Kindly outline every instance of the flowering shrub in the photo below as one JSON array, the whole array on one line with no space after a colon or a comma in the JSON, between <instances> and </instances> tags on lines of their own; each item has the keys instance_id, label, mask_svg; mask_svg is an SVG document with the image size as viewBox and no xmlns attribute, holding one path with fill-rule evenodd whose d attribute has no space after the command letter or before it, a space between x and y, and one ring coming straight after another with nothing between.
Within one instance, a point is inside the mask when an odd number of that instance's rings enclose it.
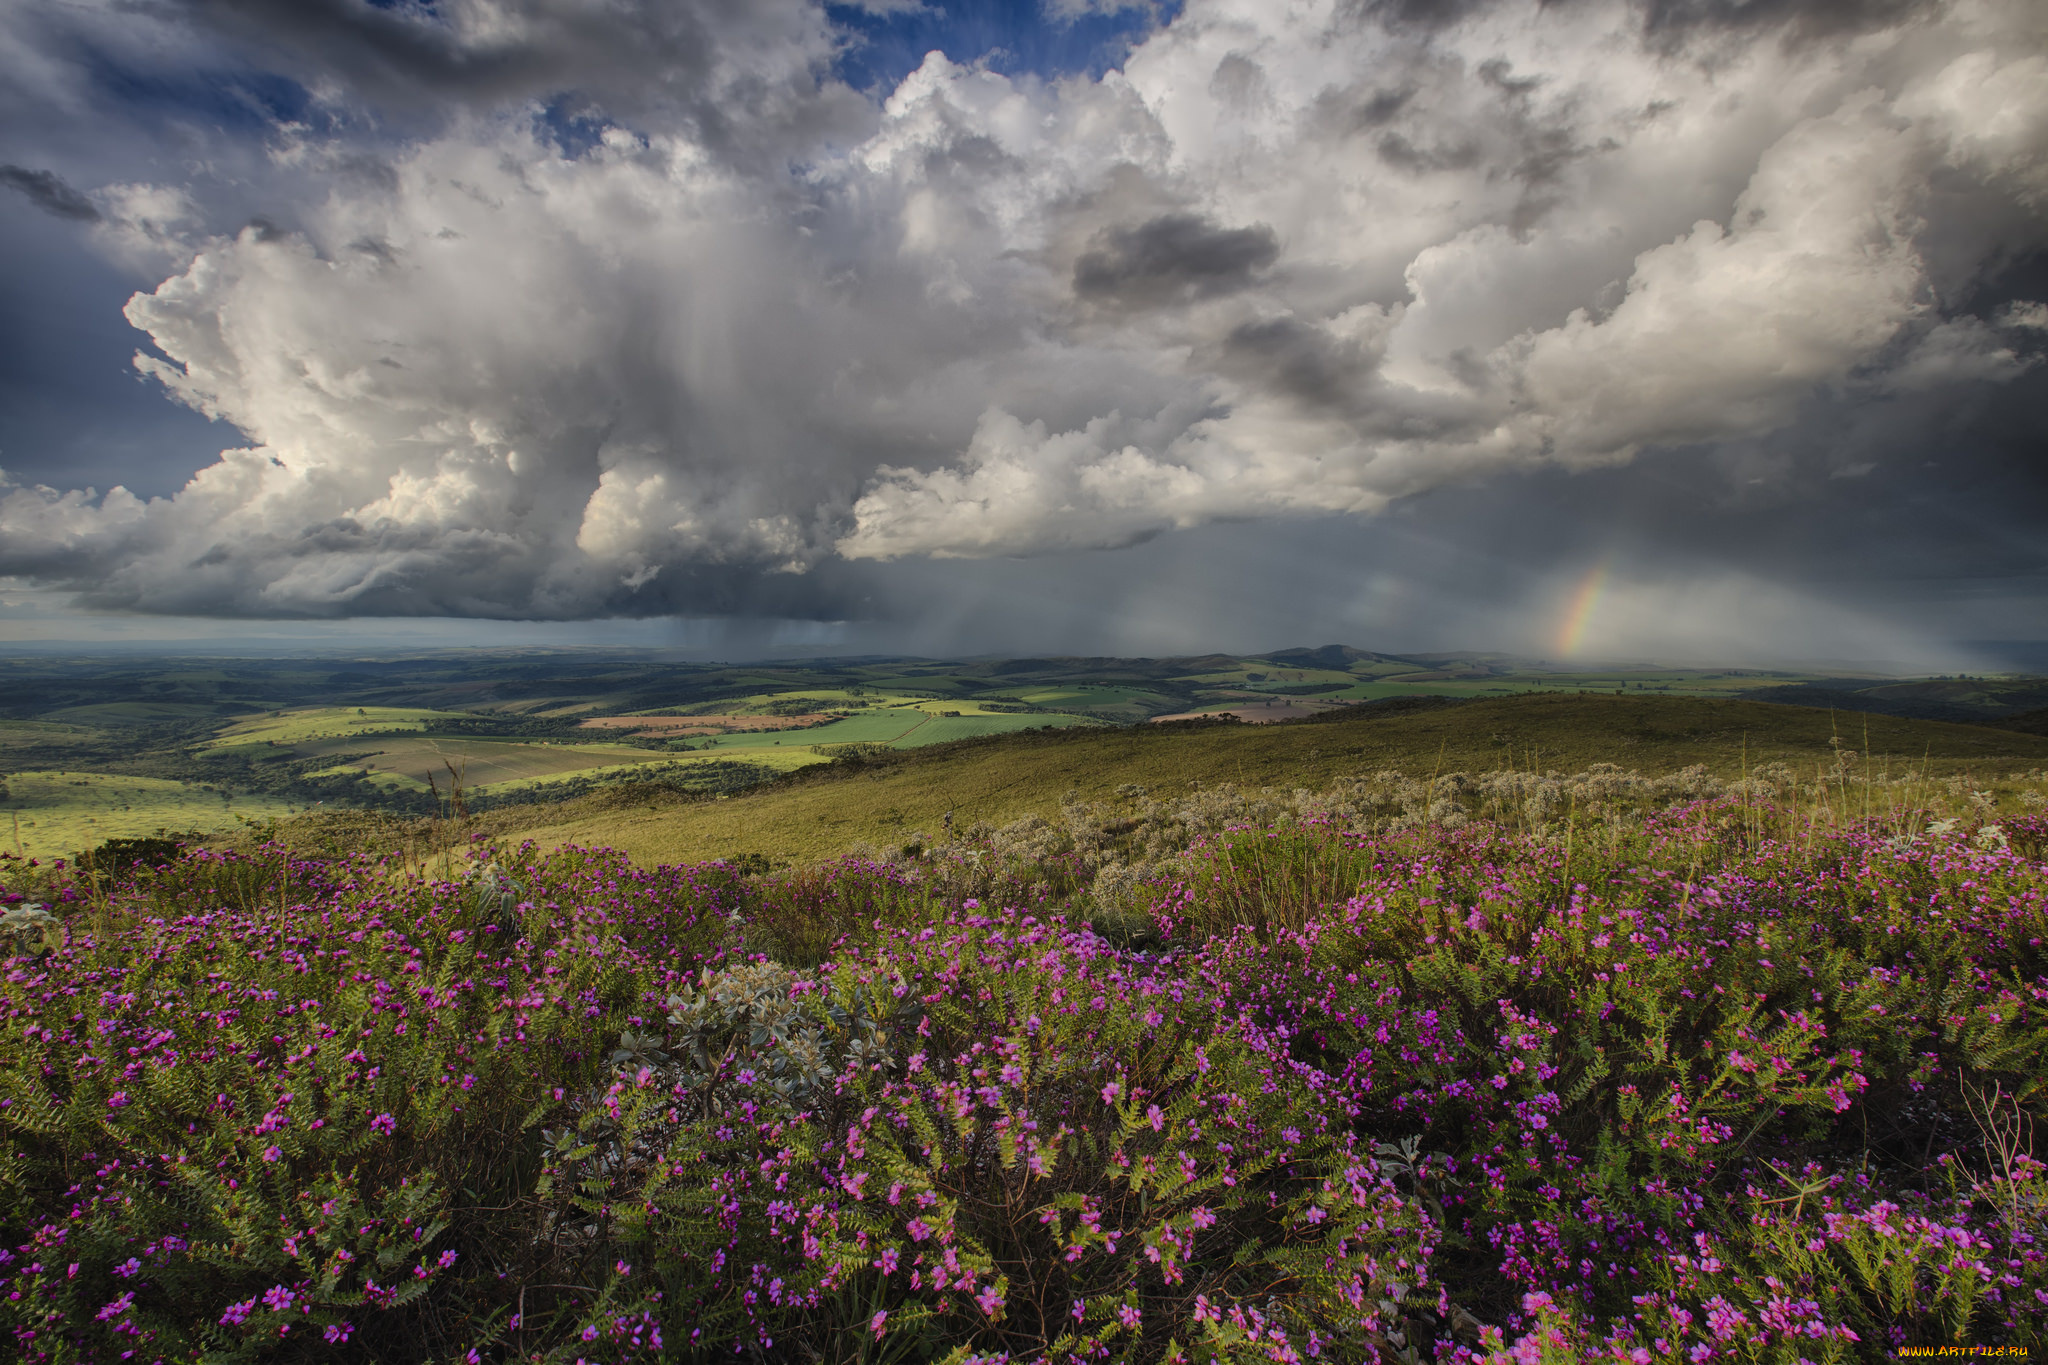
<instances>
[{"instance_id":1,"label":"flowering shrub","mask_svg":"<svg viewBox=\"0 0 2048 1365\"><path fill-rule=\"evenodd\" d=\"M1823 1320L1887 1349L1904 1341L2029 1337L2048 1304L2037 1167L1952 1189L1959 1172L1928 1157L1980 1147L1958 1139L1970 1077L2005 1077L2027 1113L2041 1104L2048 1065L2048 880L2039 864L1957 841L1853 836L1729 851L1723 807L1710 803L1655 821L1637 838L1573 848L1483 828L1375 841L1326 834L1375 860L1354 897L1277 940L1262 922L1209 945L1210 978L1368 1133L1406 1133L1418 1144L1409 1179L1445 1221L1440 1274L1473 1287L1467 1311L1495 1324L1534 1319L1526 1296L1541 1296L1547 1333L1580 1323L1571 1353L1708 1283L1699 1270L1675 1285L1659 1278L1710 1239L1722 1301L1767 1303L1769 1275L1821 1302ZM1195 850L1188 876L1164 890L1166 913L1206 922L1247 901L1242 884L1208 871L1226 851ZM1889 1198L1963 1237L1871 1245L1865 1225L1813 1220ZM1730 1339L1670 1330L1659 1338L1714 1357ZM1820 1230L1793 1238L1781 1202ZM2031 1210L2025 1218L1985 1216L1997 1204Z\"/></svg>"},{"instance_id":2,"label":"flowering shrub","mask_svg":"<svg viewBox=\"0 0 2048 1365\"><path fill-rule=\"evenodd\" d=\"M602 852L480 854L457 879L427 880L366 858L197 853L92 897L38 884L44 917L18 915L0 1014L0 1322L22 1360L621 1360L1880 1361L1905 1345L2038 1343L2048 1312L2048 1187L2031 1126L2048 1098L2048 880L2029 823L1817 827L1674 778L1661 814L1630 787L1624 820L1379 819L1300 807L1264 826L1188 825L1189 845L1118 877L1119 917L1146 916L1147 932L1102 934L1101 871L1055 840L1045 862L992 846L774 875L721 865L643 870Z\"/></svg>"},{"instance_id":3,"label":"flowering shrub","mask_svg":"<svg viewBox=\"0 0 2048 1365\"><path fill-rule=\"evenodd\" d=\"M588 1122L592 1135L615 1125L621 1150L659 1150L649 1162L605 1161L596 1142L567 1153L556 1174L585 1173L572 1217L617 1219L606 1239L646 1272L633 1311L671 1304L706 1348L819 1351L862 1337L920 1356L962 1347L979 1356L1022 1359L1179 1358L1286 1360L1316 1353L1362 1354L1381 1335L1383 1306L1428 1286L1432 1233L1416 1208L1315 1102L1168 967L1125 960L1092 935L1037 920L970 915L880 937L806 981L761 964L726 971L681 1001L688 1059L613 1087L616 1117Z\"/></svg>"},{"instance_id":4,"label":"flowering shrub","mask_svg":"<svg viewBox=\"0 0 2048 1365\"><path fill-rule=\"evenodd\" d=\"M604 1038L655 1014L649 991L678 978L708 937L696 931L717 900L682 872L642 873L615 859L570 854L533 869L536 897L507 906L500 889L396 877L366 862L287 863L274 852L266 861L200 855L135 885L126 926L96 936L80 918L53 952L9 961L0 1076L0 1123L6 1133L0 1311L19 1359L246 1358L348 1347L367 1359L452 1354L503 1337L518 1306L515 1280L554 1281L549 1249L517 1226L538 1166L538 1126L605 1072ZM563 1306L529 1296L530 1319Z\"/></svg>"}]
</instances>

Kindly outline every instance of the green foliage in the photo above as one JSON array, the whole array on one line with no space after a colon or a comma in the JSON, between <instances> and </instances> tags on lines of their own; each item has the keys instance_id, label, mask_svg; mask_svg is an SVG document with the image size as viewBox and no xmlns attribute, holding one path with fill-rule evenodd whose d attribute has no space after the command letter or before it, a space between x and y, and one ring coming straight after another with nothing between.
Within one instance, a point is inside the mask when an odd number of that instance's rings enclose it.
<instances>
[{"instance_id":1,"label":"green foliage","mask_svg":"<svg viewBox=\"0 0 2048 1365\"><path fill-rule=\"evenodd\" d=\"M968 921L945 935L893 934L806 992L786 971L763 964L712 974L675 1000L670 1063L616 1083L552 1170L565 1222L582 1221L635 1268L636 1288L618 1285L591 1325L677 1313L706 1359L749 1347L827 1359L1264 1360L1287 1341L1349 1359L1388 1339L1388 1313L1429 1280L1430 1235L1414 1204L1328 1123L1307 1088L1273 1075L1270 1062L1206 1009L1173 998L1164 982L1122 980L1095 940L1028 924L1015 935Z\"/></svg>"},{"instance_id":2,"label":"green foliage","mask_svg":"<svg viewBox=\"0 0 2048 1365\"><path fill-rule=\"evenodd\" d=\"M684 949L695 887L582 856L485 869L465 884L384 875L372 866L293 863L270 859L198 857L138 884L134 926L97 936L77 922L37 971L9 975L0 1090L7 1193L0 1208L16 1296L0 1304L23 1359L108 1359L131 1347L173 1358L330 1357L344 1336L358 1358L453 1358L500 1335L526 1283L560 1282L555 1249L535 1236L540 1128L607 1072L599 1037L634 1026L662 975L625 945L648 936ZM528 1298L529 1318L562 1311L560 1290Z\"/></svg>"}]
</instances>

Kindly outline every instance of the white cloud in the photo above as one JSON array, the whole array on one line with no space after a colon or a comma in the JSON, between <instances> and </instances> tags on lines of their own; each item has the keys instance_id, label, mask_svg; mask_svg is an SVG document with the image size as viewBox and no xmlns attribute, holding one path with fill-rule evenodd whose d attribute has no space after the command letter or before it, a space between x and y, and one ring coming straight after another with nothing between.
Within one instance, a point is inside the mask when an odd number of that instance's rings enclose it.
<instances>
[{"instance_id":1,"label":"white cloud","mask_svg":"<svg viewBox=\"0 0 2048 1365\"><path fill-rule=\"evenodd\" d=\"M1042 0L1043 13L1049 21L1068 25L1089 16L1111 16L1132 11L1156 12L1155 0Z\"/></svg>"},{"instance_id":2,"label":"white cloud","mask_svg":"<svg viewBox=\"0 0 2048 1365\"><path fill-rule=\"evenodd\" d=\"M699 5L663 24L627 5L613 30L546 56L546 81L623 72L621 111L588 151L566 154L524 100L553 88L507 58L496 83L443 73L447 51L524 53L566 21L559 3L473 0L434 31L365 38L333 72L337 99L459 86L461 107L358 172L356 132L277 129L279 223L204 234L174 186L104 192L108 218L189 255L128 311L159 352L137 362L185 403L235 424L251 443L157 502L16 489L0 504L0 570L79 582L106 606L254 614L457 613L526 617L715 610L737 581L849 559L1029 555L1118 546L1220 519L1379 511L1392 500L1479 475L1624 462L1646 447L1753 438L1785 425L1815 393L2000 381L2027 365L2011 336L1943 311L1926 262L1930 231L1967 272L2038 237L2048 64L2027 5L1981 3L1822 40L1767 28L1651 43L1632 5L1503 3L1433 29L1361 17L1354 5L1195 0L1106 77L1045 83L932 57L875 110L816 75L829 43L815 8ZM2014 207L1981 224L1929 189L1938 175ZM679 35L690 25L716 39L685 81Z\"/></svg>"}]
</instances>

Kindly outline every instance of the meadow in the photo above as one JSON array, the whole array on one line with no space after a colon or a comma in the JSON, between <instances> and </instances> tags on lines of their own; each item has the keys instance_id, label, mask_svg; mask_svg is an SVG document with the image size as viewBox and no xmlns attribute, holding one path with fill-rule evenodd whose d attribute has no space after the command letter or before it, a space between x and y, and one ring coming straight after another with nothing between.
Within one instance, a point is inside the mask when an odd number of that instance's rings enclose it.
<instances>
[{"instance_id":1,"label":"meadow","mask_svg":"<svg viewBox=\"0 0 2048 1365\"><path fill-rule=\"evenodd\" d=\"M1352 766L1315 785L1150 788L1110 769L1045 815L775 871L761 858L651 866L603 849L501 843L475 822L407 828L297 821L283 842L163 857L122 874L10 863L0 1079L0 1318L26 1361L881 1361L1878 1362L1924 1347L2033 1348L2048 1317L2048 1182L2033 1137L2048 1095L2048 773L1984 787L1956 754L1943 772L1885 773L1839 742L1814 765L1750 755L1737 771ZM978 741L1044 753L1225 738L1216 726ZM943 766L932 749L891 761Z\"/></svg>"},{"instance_id":2,"label":"meadow","mask_svg":"<svg viewBox=\"0 0 2048 1365\"><path fill-rule=\"evenodd\" d=\"M190 782L80 771L32 770L7 774L6 824L0 824L0 849L41 860L94 848L110 839L146 836L160 829L211 831L236 828L247 822L265 823L291 815L302 807L286 800L214 789Z\"/></svg>"},{"instance_id":3,"label":"meadow","mask_svg":"<svg viewBox=\"0 0 2048 1365\"><path fill-rule=\"evenodd\" d=\"M977 825L1002 826L1029 817L1057 820L1066 804L1111 799L1120 787L1140 785L1162 800L1218 791L1319 789L1348 776L1395 769L1420 779L1504 772L1581 771L1603 761L1650 773L1700 766L1721 780L1739 781L1747 767L1784 764L1810 782L1847 747L1874 778L1926 785L1967 778L1975 789L1998 789L2009 804L2026 774L2048 768L2048 738L1976 727L1711 699L1571 695L1493 698L1448 706L1421 699L1331 712L1315 721L1264 727L1217 723L1037 731L820 764L777 783L710 801L641 784L571 803L495 811L477 826L499 840L615 846L644 864L749 856L800 866L856 849L894 849L939 838Z\"/></svg>"}]
</instances>

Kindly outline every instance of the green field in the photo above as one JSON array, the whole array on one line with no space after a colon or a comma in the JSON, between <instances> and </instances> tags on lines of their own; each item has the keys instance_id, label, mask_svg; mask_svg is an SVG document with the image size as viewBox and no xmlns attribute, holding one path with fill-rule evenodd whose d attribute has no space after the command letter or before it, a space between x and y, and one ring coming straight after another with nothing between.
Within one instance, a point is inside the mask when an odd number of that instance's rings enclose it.
<instances>
[{"instance_id":1,"label":"green field","mask_svg":"<svg viewBox=\"0 0 2048 1365\"><path fill-rule=\"evenodd\" d=\"M325 707L275 712L230 725L216 736L209 747L261 744L296 746L322 740L369 735L415 732L428 728L436 721L469 719L466 713L414 708L382 707Z\"/></svg>"},{"instance_id":2,"label":"green field","mask_svg":"<svg viewBox=\"0 0 2048 1365\"><path fill-rule=\"evenodd\" d=\"M449 787L452 766L466 788L481 789L504 783L573 775L623 765L666 761L670 755L623 745L601 744L553 744L544 742L411 736L381 742L376 753L320 771L332 773L354 770L401 779L419 790L428 789L430 778L444 790ZM366 747L360 740L332 739L295 746L301 756L318 757L324 753L361 753Z\"/></svg>"},{"instance_id":3,"label":"green field","mask_svg":"<svg viewBox=\"0 0 2048 1365\"><path fill-rule=\"evenodd\" d=\"M220 707L196 703L150 702L111 702L76 706L46 713L44 719L82 726L135 726L206 719L220 715Z\"/></svg>"},{"instance_id":4,"label":"green field","mask_svg":"<svg viewBox=\"0 0 2048 1365\"><path fill-rule=\"evenodd\" d=\"M894 699L874 692L857 697L850 689L821 689L795 688L782 691L770 691L728 700L707 701L679 707L644 708L627 714L734 715L765 715L772 703L810 702L817 712L826 712Z\"/></svg>"},{"instance_id":5,"label":"green field","mask_svg":"<svg viewBox=\"0 0 2048 1365\"><path fill-rule=\"evenodd\" d=\"M686 777L690 769L734 762L785 774L831 761L804 746L731 753L715 751L683 754L643 753L631 773L622 772L622 764L603 769L605 776L637 781ZM562 771L525 778L497 780L482 791L485 795L500 796L516 792L543 790L551 786L561 786L592 775L599 770L588 768Z\"/></svg>"},{"instance_id":6,"label":"green field","mask_svg":"<svg viewBox=\"0 0 2048 1365\"><path fill-rule=\"evenodd\" d=\"M363 774L373 789L389 792L448 791L456 774L467 790L491 796L553 784L628 766L656 768L731 755L781 772L829 760L813 746L861 743L905 748L1032 728L1091 724L1081 717L990 711L971 701L907 700L891 697L830 724L798 730L752 732L676 741L673 748L655 751L630 744L519 738L474 738L430 733L437 722L473 720L467 713L396 707L319 708L275 713L229 725L202 748L204 755L259 763L292 760L312 761L307 777L326 778ZM770 700L814 700L846 705L845 694L766 694L729 705L729 714L745 714L748 701L756 713Z\"/></svg>"},{"instance_id":7,"label":"green field","mask_svg":"<svg viewBox=\"0 0 2048 1365\"><path fill-rule=\"evenodd\" d=\"M0 847L14 852L18 820L19 853L34 858L65 857L113 838L144 836L162 829L204 832L235 825L240 818L261 820L288 815L297 805L279 799L206 790L198 784L149 778L56 770L11 773L7 776L6 823L0 826Z\"/></svg>"},{"instance_id":8,"label":"green field","mask_svg":"<svg viewBox=\"0 0 2048 1365\"><path fill-rule=\"evenodd\" d=\"M1046 686L1027 684L1001 690L1000 696L1027 705L1053 711L1080 712L1114 721L1134 721L1179 709L1173 702L1173 697L1153 689L1131 686L1076 683Z\"/></svg>"},{"instance_id":9,"label":"green field","mask_svg":"<svg viewBox=\"0 0 2048 1365\"><path fill-rule=\"evenodd\" d=\"M0 751L37 747L69 747L92 741L100 736L101 731L85 726L35 721L0 721Z\"/></svg>"},{"instance_id":10,"label":"green field","mask_svg":"<svg viewBox=\"0 0 2048 1365\"><path fill-rule=\"evenodd\" d=\"M1064 793L1096 800L1131 782L1168 796L1229 782L1243 788L1320 788L1339 777L1395 767L1415 775L1504 769L1575 772L1604 761L1654 775L1701 763L1724 779L1770 761L1813 775L1832 759L1834 738L1867 755L1870 769L1900 774L1923 764L1933 776L1968 775L1974 781L2048 767L2048 738L1977 727L1726 700L1572 695L1521 695L1393 715L1360 708L1311 723L1128 727L1025 734L911 751L881 766L822 769L793 783L712 802L634 810L603 801L500 812L493 827L511 838L620 847L643 863L689 861L753 852L800 862L824 859L860 842L885 845L918 831L935 837L948 810L960 829L980 820L1001 825L1029 815L1056 816Z\"/></svg>"},{"instance_id":11,"label":"green field","mask_svg":"<svg viewBox=\"0 0 2048 1365\"><path fill-rule=\"evenodd\" d=\"M897 748L909 748L1050 726L1057 728L1091 725L1088 719L1069 715L988 711L972 702L928 701L895 704L858 712L828 724L798 731L743 733L690 741L703 751L730 752L854 743L881 744Z\"/></svg>"}]
</instances>

